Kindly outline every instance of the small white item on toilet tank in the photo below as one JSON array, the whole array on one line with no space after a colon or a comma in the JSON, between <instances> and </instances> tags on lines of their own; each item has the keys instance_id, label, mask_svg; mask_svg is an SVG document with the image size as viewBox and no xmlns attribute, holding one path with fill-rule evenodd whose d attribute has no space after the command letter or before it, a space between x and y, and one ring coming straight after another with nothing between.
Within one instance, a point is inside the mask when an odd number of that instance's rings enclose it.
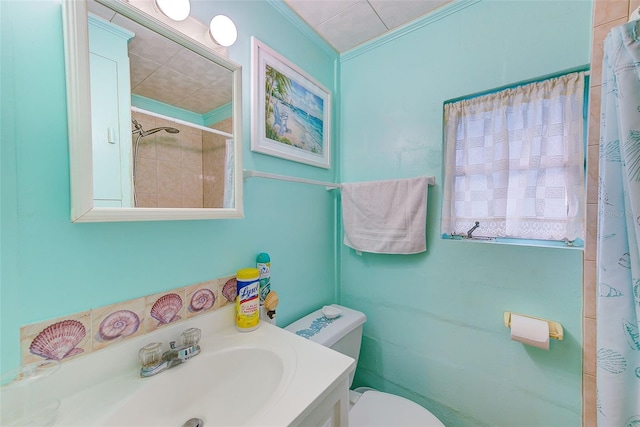
<instances>
[{"instance_id":1,"label":"small white item on toilet tank","mask_svg":"<svg viewBox=\"0 0 640 427\"><path fill-rule=\"evenodd\" d=\"M342 314L341 310L335 307L329 306L324 306L322 310L322 311L324 315L327 319L332 319L338 317Z\"/></svg>"}]
</instances>

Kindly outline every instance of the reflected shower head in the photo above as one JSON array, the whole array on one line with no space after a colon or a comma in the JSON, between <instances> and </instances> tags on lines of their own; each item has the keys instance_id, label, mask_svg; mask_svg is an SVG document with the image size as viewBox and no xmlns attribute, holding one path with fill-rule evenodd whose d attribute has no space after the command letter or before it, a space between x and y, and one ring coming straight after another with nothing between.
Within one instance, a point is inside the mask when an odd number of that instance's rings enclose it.
<instances>
[{"instance_id":1,"label":"reflected shower head","mask_svg":"<svg viewBox=\"0 0 640 427\"><path fill-rule=\"evenodd\" d=\"M140 137L145 137L152 134L162 131L166 131L167 133L176 134L180 132L178 129L171 127L161 127L153 128L147 131L144 131L141 125L137 121L137 120L133 118L131 119L134 129L132 130L132 134L138 133Z\"/></svg>"},{"instance_id":2,"label":"reflected shower head","mask_svg":"<svg viewBox=\"0 0 640 427\"><path fill-rule=\"evenodd\" d=\"M147 131L145 131L141 132L141 136L144 137L162 131L166 131L167 133L176 134L180 132L178 129L171 127L157 127L159 128L154 128Z\"/></svg>"}]
</instances>

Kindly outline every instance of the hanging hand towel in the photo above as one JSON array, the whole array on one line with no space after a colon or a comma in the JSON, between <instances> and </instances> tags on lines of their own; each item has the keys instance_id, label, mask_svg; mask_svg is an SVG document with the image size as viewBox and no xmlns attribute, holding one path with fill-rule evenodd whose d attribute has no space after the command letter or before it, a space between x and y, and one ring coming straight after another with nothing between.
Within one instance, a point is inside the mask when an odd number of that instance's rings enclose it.
<instances>
[{"instance_id":1,"label":"hanging hand towel","mask_svg":"<svg viewBox=\"0 0 640 427\"><path fill-rule=\"evenodd\" d=\"M344 244L358 251L389 254L412 254L426 251L426 215L428 182L426 177L347 184L341 184L341 193L344 233Z\"/></svg>"}]
</instances>

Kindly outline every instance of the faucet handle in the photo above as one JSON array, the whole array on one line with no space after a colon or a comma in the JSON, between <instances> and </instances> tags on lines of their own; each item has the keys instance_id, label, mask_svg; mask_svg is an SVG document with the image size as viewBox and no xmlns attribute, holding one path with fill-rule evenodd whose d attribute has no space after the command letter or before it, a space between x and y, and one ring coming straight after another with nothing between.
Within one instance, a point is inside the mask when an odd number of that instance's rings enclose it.
<instances>
[{"instance_id":1,"label":"faucet handle","mask_svg":"<svg viewBox=\"0 0 640 427\"><path fill-rule=\"evenodd\" d=\"M184 346L193 346L198 345L201 338L201 330L197 328L189 328L183 332L181 336L182 338L182 342Z\"/></svg>"},{"instance_id":2,"label":"faucet handle","mask_svg":"<svg viewBox=\"0 0 640 427\"><path fill-rule=\"evenodd\" d=\"M139 359L142 366L145 367L155 365L161 361L163 352L162 349L162 344L157 342L152 342L143 347L139 351Z\"/></svg>"}]
</instances>

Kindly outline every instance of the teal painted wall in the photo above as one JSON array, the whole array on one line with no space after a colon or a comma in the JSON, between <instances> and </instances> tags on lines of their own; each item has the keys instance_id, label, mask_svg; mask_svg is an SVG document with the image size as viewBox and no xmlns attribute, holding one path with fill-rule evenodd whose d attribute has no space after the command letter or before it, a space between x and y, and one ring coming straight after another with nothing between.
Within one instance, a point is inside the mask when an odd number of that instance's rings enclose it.
<instances>
[{"instance_id":1,"label":"teal painted wall","mask_svg":"<svg viewBox=\"0 0 640 427\"><path fill-rule=\"evenodd\" d=\"M482 1L387 43L348 53L341 63L341 181L347 182L435 175L437 184L429 189L427 230L428 252L410 256L364 254L360 256L341 245L340 294L342 304L364 311L368 317L355 386L367 385L408 397L430 409L448 426L581 426L582 252L578 250L529 247L441 240L440 231L443 168L442 131L443 101L589 64L592 3L573 1ZM512 342L503 322L503 310L558 320L565 326L565 341L553 341L549 352Z\"/></svg>"},{"instance_id":2,"label":"teal painted wall","mask_svg":"<svg viewBox=\"0 0 640 427\"><path fill-rule=\"evenodd\" d=\"M19 364L19 330L21 326L234 273L237 269L254 265L257 253L264 251L272 256L272 288L280 293L278 320L282 325L322 305L335 301L334 278L334 223L335 195L324 188L255 178L245 183L245 219L223 220L71 224L70 213L68 143L61 4L59 0L0 1L1 32L2 150L1 333L1 371L5 372ZM336 53L332 55L310 41L266 2L192 2L194 11L207 20L223 9L237 24L240 38L230 50L231 59L243 65L243 155L246 168L334 182L335 169L325 170L252 153L250 147L250 36L255 35L307 71L328 88L334 89Z\"/></svg>"},{"instance_id":3,"label":"teal painted wall","mask_svg":"<svg viewBox=\"0 0 640 427\"><path fill-rule=\"evenodd\" d=\"M282 298L277 320L283 325L321 305L334 301L335 255L339 255L340 302L364 311L369 316L355 385L370 385L411 398L433 411L448 427L489 425L548 426L580 426L582 253L576 250L506 246L439 240L442 171L442 104L445 100L589 63L591 2L567 1L483 1L425 27L337 64L337 56L318 47L265 1L216 1L216 12L228 14L238 25L239 40L230 50L231 59L243 65L244 168L326 181L357 181L435 174L438 183L429 192L428 253L410 256L357 255L334 241L335 193L319 187L256 179L245 182L245 219L237 220L75 224L69 222L69 171L61 14L59 1L0 1L1 165L0 250L1 372L19 364L18 343L20 326L220 276L253 264L256 252L271 252L273 285ZM334 139L333 169L328 171L250 152L250 35L275 48L335 92L333 116L341 140ZM562 321L566 337L546 352L511 342L501 320L504 309ZM206 22L214 13L209 2L192 2L192 14Z\"/></svg>"}]
</instances>

